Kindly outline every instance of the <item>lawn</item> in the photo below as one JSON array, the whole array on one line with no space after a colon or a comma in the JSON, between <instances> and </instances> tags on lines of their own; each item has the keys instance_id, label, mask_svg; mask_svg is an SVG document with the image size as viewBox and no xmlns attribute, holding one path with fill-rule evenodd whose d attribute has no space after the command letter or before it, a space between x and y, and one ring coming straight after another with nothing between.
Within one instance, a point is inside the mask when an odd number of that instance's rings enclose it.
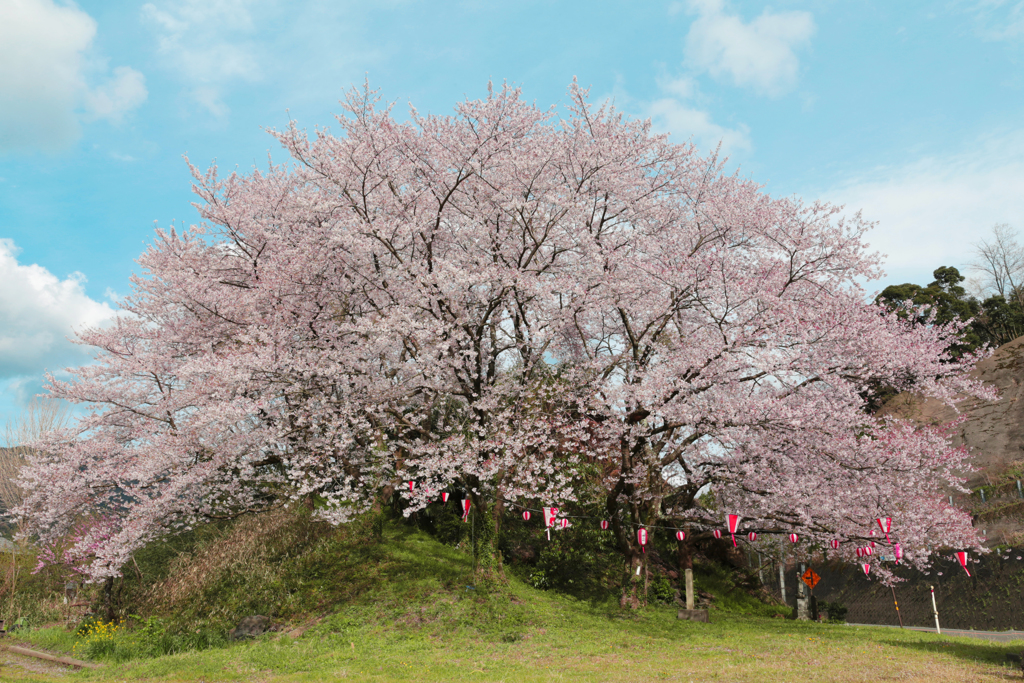
<instances>
[{"instance_id":1,"label":"lawn","mask_svg":"<svg viewBox=\"0 0 1024 683\"><path fill-rule=\"evenodd\" d=\"M295 682L334 680L387 681L757 681L1003 681L1020 675L1002 664L1006 652L1018 652L1021 646L942 638L931 634L890 629L808 624L754 617L722 616L709 625L678 621L665 609L636 618L615 619L581 605L553 599L543 627L527 628L517 640L485 638L474 630L451 629L446 635L408 623L390 626L346 626L344 617L336 617L296 638L274 635L252 643L105 666L76 673L34 673L7 663L0 671L2 681L254 681Z\"/></svg>"},{"instance_id":2,"label":"lawn","mask_svg":"<svg viewBox=\"0 0 1024 683\"><path fill-rule=\"evenodd\" d=\"M142 632L126 630L114 637L115 646L99 669L74 672L5 652L0 655L0 682L57 681L331 681L633 681L1005 681L1022 675L1004 665L1005 653L1019 652L1024 646L945 638L922 632L799 622L768 616L778 609L762 604L730 586L724 575L700 574L697 583L715 597L711 624L678 621L672 605L651 606L637 611L623 611L612 601L589 601L531 587L512 576L507 584L489 589L473 585L472 565L465 552L443 545L422 532L391 529L386 543L361 551L373 554L359 559L356 549L331 551L330 564L307 565L304 581L320 576L307 590L322 598L330 589L345 597L323 609L286 620L283 630L251 641L160 656L138 655L131 649ZM5 641L83 657L82 640L63 628L42 628ZM220 587L219 600L237 600Z\"/></svg>"}]
</instances>

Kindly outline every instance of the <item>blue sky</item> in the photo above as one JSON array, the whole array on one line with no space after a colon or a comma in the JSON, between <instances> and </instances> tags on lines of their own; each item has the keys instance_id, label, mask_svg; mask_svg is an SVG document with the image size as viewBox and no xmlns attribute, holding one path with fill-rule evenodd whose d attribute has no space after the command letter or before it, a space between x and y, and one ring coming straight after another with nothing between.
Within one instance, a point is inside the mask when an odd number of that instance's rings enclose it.
<instances>
[{"instance_id":1,"label":"blue sky","mask_svg":"<svg viewBox=\"0 0 1024 683\"><path fill-rule=\"evenodd\" d=\"M481 2L210 0L94 1L0 0L0 423L39 387L43 371L87 362L90 352L65 341L73 328L110 317L155 226L196 220L183 153L197 165L246 170L284 156L262 128L285 126L290 116L306 127L330 125L344 89L368 79L388 100L443 114L459 99L483 97L489 80L514 82L541 106L561 103L574 75L598 98L611 97L629 116L652 118L657 128L709 150L721 141L733 165L775 194L837 202L880 222L870 241L888 255L886 283L911 281L926 284L938 265L967 266L973 244L999 222L1024 227L1024 1L851 2L814 0L766 3L714 0L674 2L552 1Z\"/></svg>"}]
</instances>

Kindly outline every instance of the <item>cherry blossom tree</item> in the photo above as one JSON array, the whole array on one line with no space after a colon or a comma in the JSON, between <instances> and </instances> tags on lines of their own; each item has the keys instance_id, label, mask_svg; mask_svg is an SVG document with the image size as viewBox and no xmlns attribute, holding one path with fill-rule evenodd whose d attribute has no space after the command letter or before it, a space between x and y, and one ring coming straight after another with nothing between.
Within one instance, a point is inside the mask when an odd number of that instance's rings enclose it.
<instances>
[{"instance_id":1,"label":"cherry blossom tree","mask_svg":"<svg viewBox=\"0 0 1024 683\"><path fill-rule=\"evenodd\" d=\"M762 531L798 531L809 544L864 537L874 516L891 516L909 562L924 566L933 546L977 547L968 516L941 503L943 487L960 488L967 457L940 432L865 415L862 394L870 382L948 401L991 394L964 376L976 356L953 359L946 352L957 326L911 325L868 301L858 282L880 276L880 261L862 241L869 224L830 205L769 197L754 182L724 172L718 156L705 157L604 106L595 107L574 83L563 116L528 105L510 86L457 106L452 117L411 115L399 122L369 89L349 93L338 136L320 129L311 137L294 126L274 134L291 156L290 164L225 178L193 168L203 224L158 234L115 324L82 332L79 341L99 348L96 364L77 369L71 382L50 379L52 395L92 407L74 428L50 433L22 480L29 493L19 511L31 533L52 540L102 510L104 534L88 539L88 571L96 578L115 575L134 550L152 539L210 519L255 512L284 502L305 501L324 519L340 524L396 493L413 512L454 486L498 524L507 504L571 502L582 475L601 470L611 528L632 568L641 558L634 531L641 525L688 524L699 533L731 511Z\"/></svg>"}]
</instances>

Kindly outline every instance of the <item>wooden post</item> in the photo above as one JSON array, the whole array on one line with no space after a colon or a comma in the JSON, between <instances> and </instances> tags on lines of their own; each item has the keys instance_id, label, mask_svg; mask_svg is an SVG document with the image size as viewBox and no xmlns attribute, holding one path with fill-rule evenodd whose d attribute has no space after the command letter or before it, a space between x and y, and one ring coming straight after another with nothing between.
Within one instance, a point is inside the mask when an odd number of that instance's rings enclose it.
<instances>
[{"instance_id":1,"label":"wooden post","mask_svg":"<svg viewBox=\"0 0 1024 683\"><path fill-rule=\"evenodd\" d=\"M475 517L474 510L471 509L470 514L472 514L472 521L471 528L473 551L474 573L474 577L476 577L478 570L478 558L477 545L475 533Z\"/></svg>"},{"instance_id":2,"label":"wooden post","mask_svg":"<svg viewBox=\"0 0 1024 683\"><path fill-rule=\"evenodd\" d=\"M685 588L686 610L694 610L694 596L693 575L693 571L690 567L685 570Z\"/></svg>"},{"instance_id":3,"label":"wooden post","mask_svg":"<svg viewBox=\"0 0 1024 683\"><path fill-rule=\"evenodd\" d=\"M785 556L784 551L780 554L779 573L779 578L781 597L784 604L787 604L785 582Z\"/></svg>"},{"instance_id":4,"label":"wooden post","mask_svg":"<svg viewBox=\"0 0 1024 683\"><path fill-rule=\"evenodd\" d=\"M936 629L937 634L941 635L941 631L939 621L939 617L936 604L934 590L934 586L930 586L931 597L933 608L933 612L935 621Z\"/></svg>"},{"instance_id":5,"label":"wooden post","mask_svg":"<svg viewBox=\"0 0 1024 683\"><path fill-rule=\"evenodd\" d=\"M899 611L898 602L895 595L894 586L890 586L899 623L901 629L903 628L903 624L901 616Z\"/></svg>"},{"instance_id":6,"label":"wooden post","mask_svg":"<svg viewBox=\"0 0 1024 683\"><path fill-rule=\"evenodd\" d=\"M1016 482L1018 493L1018 497L1022 499L1024 499L1024 490L1022 490L1022 485L1020 480L1017 480Z\"/></svg>"}]
</instances>

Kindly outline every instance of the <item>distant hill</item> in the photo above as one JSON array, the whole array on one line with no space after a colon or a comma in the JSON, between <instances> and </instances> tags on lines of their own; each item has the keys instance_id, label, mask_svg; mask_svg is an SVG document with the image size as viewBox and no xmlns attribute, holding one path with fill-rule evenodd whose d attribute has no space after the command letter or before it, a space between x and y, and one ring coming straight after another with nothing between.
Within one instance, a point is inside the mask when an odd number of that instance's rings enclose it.
<instances>
[{"instance_id":1,"label":"distant hill","mask_svg":"<svg viewBox=\"0 0 1024 683\"><path fill-rule=\"evenodd\" d=\"M966 401L958 406L967 417L954 438L954 445L966 444L970 448L977 471L966 474L973 495L954 494L954 502L976 515L976 526L986 530L991 545L1005 542L1018 545L1024 542L1024 501L1017 489L1017 480L1024 480L1024 400L1024 336L998 348L993 355L978 364L970 374L998 388L1000 395L996 401ZM955 410L935 400L924 400L912 394L900 394L892 399L880 412L912 419L924 424L940 424L952 421L958 416Z\"/></svg>"},{"instance_id":2,"label":"distant hill","mask_svg":"<svg viewBox=\"0 0 1024 683\"><path fill-rule=\"evenodd\" d=\"M21 448L8 448L0 447L0 515L20 499L20 495L12 480L16 477L23 461Z\"/></svg>"}]
</instances>

